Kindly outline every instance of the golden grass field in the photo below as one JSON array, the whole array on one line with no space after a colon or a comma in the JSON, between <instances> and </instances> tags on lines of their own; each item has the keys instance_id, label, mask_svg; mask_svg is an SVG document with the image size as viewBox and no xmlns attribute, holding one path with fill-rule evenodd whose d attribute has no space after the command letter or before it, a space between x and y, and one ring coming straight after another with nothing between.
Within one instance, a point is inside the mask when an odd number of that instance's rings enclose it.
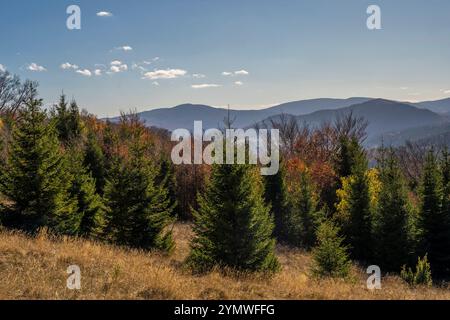
<instances>
[{"instance_id":1,"label":"golden grass field","mask_svg":"<svg viewBox=\"0 0 450 320\"><path fill-rule=\"evenodd\" d=\"M44 233L33 239L20 234L6 231L0 232L0 299L450 299L450 288L411 288L396 276L383 277L381 290L370 291L366 287L367 276L361 268L353 267L351 280L315 279L307 275L311 261L310 255L300 251L282 247L277 247L277 254L282 265L282 271L271 278L266 276L244 275L224 275L217 271L201 276L193 275L183 267L183 261L188 253L191 230L189 224L176 224L174 231L177 248L173 254L169 256L135 250L130 250L84 240L66 238L62 239L53 239ZM81 290L70 290L66 288L67 267L74 264L81 266Z\"/></svg>"}]
</instances>

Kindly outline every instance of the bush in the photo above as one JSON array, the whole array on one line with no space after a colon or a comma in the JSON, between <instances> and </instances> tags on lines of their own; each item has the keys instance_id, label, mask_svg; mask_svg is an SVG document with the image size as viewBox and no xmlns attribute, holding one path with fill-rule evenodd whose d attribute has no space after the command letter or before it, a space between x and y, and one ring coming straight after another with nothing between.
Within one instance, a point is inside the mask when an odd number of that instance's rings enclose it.
<instances>
[{"instance_id":1,"label":"bush","mask_svg":"<svg viewBox=\"0 0 450 320\"><path fill-rule=\"evenodd\" d=\"M324 277L326 276L339 278L344 278L348 276L350 269L350 263L346 246L343 245L344 239L338 235L339 230L335 225L330 222L324 222L319 227L317 231L317 245L313 252L314 263L312 269L312 271L315 276Z\"/></svg>"},{"instance_id":2,"label":"bush","mask_svg":"<svg viewBox=\"0 0 450 320\"><path fill-rule=\"evenodd\" d=\"M421 285L431 286L432 284L431 267L426 254L422 260L419 256L415 272L410 268L407 270L405 265L402 267L401 274L402 279L412 286Z\"/></svg>"}]
</instances>

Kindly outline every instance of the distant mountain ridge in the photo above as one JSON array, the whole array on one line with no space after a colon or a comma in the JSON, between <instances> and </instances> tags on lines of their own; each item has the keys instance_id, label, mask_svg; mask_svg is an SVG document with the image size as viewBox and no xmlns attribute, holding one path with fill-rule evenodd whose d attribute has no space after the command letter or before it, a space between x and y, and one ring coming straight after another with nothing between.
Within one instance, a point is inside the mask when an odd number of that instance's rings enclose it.
<instances>
[{"instance_id":1,"label":"distant mountain ridge","mask_svg":"<svg viewBox=\"0 0 450 320\"><path fill-rule=\"evenodd\" d=\"M161 108L139 113L139 117L144 120L147 126L153 126L166 129L171 131L180 128L193 129L194 120L202 120L204 129L213 128L222 128L229 112L230 118L234 120L233 127L240 128L247 128L263 122L268 123L270 119L275 119L282 113L294 116L299 123L307 123L311 125L317 125L326 121L333 121L339 116L351 111L357 116L364 117L369 123L367 130L368 136L367 145L378 145L382 139L392 140L393 145L410 138L418 139L428 131L444 133L446 124L450 123L450 99L414 103L359 97L345 99L339 99L327 98L304 100L285 103L264 109L256 110L245 110L217 108L206 105L196 104L184 104L169 108ZM118 117L109 119L116 122ZM441 129L432 129L437 127Z\"/></svg>"}]
</instances>

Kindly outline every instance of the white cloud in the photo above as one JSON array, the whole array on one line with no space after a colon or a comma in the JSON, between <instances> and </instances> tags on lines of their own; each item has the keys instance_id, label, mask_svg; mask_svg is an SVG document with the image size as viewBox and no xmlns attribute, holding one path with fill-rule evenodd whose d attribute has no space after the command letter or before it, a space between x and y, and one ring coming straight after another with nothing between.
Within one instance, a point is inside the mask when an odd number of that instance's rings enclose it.
<instances>
[{"instance_id":1,"label":"white cloud","mask_svg":"<svg viewBox=\"0 0 450 320\"><path fill-rule=\"evenodd\" d=\"M220 85L216 84L199 84L197 85L192 85L191 87L195 89L200 89L211 88L220 87Z\"/></svg>"},{"instance_id":2,"label":"white cloud","mask_svg":"<svg viewBox=\"0 0 450 320\"><path fill-rule=\"evenodd\" d=\"M26 68L30 71L36 72L40 72L47 71L47 69L46 68L35 63L32 63Z\"/></svg>"},{"instance_id":3,"label":"white cloud","mask_svg":"<svg viewBox=\"0 0 450 320\"><path fill-rule=\"evenodd\" d=\"M180 69L167 69L165 70L153 70L155 71L145 73L143 78L146 79L156 80L159 79L171 79L180 77L186 75L187 71Z\"/></svg>"},{"instance_id":4,"label":"white cloud","mask_svg":"<svg viewBox=\"0 0 450 320\"><path fill-rule=\"evenodd\" d=\"M241 81L237 81L236 80L235 85L242 86L243 84L243 82Z\"/></svg>"},{"instance_id":5,"label":"white cloud","mask_svg":"<svg viewBox=\"0 0 450 320\"><path fill-rule=\"evenodd\" d=\"M155 81L151 83L154 84L152 85L159 86L159 82Z\"/></svg>"},{"instance_id":6,"label":"white cloud","mask_svg":"<svg viewBox=\"0 0 450 320\"><path fill-rule=\"evenodd\" d=\"M446 94L450 94L450 90L444 90L445 95Z\"/></svg>"},{"instance_id":7,"label":"white cloud","mask_svg":"<svg viewBox=\"0 0 450 320\"><path fill-rule=\"evenodd\" d=\"M110 17L114 15L110 12L104 11L100 11L99 13L98 11L96 15L100 17Z\"/></svg>"},{"instance_id":8,"label":"white cloud","mask_svg":"<svg viewBox=\"0 0 450 320\"><path fill-rule=\"evenodd\" d=\"M109 74L122 72L128 70L128 65L123 63L122 62L118 60L115 60L110 63L111 67L110 68Z\"/></svg>"},{"instance_id":9,"label":"white cloud","mask_svg":"<svg viewBox=\"0 0 450 320\"><path fill-rule=\"evenodd\" d=\"M1 63L0 65L0 72L5 72L6 70L6 69Z\"/></svg>"},{"instance_id":10,"label":"white cloud","mask_svg":"<svg viewBox=\"0 0 450 320\"><path fill-rule=\"evenodd\" d=\"M101 76L102 74L102 70L100 69L95 69L94 73L96 77L97 76Z\"/></svg>"},{"instance_id":11,"label":"white cloud","mask_svg":"<svg viewBox=\"0 0 450 320\"><path fill-rule=\"evenodd\" d=\"M77 65L69 63L70 62L66 62L66 63L61 64L60 68L61 66L61 69L67 70L65 69L72 69L77 70L79 67Z\"/></svg>"},{"instance_id":12,"label":"white cloud","mask_svg":"<svg viewBox=\"0 0 450 320\"><path fill-rule=\"evenodd\" d=\"M127 45L119 47L115 48L118 50L127 51L131 51L134 49L130 46Z\"/></svg>"},{"instance_id":13,"label":"white cloud","mask_svg":"<svg viewBox=\"0 0 450 320\"><path fill-rule=\"evenodd\" d=\"M237 70L239 71L235 71L234 74L237 75L248 75L249 73L248 71L244 70Z\"/></svg>"},{"instance_id":14,"label":"white cloud","mask_svg":"<svg viewBox=\"0 0 450 320\"><path fill-rule=\"evenodd\" d=\"M249 75L249 72L245 70L236 70L238 71L230 72L226 71L222 72L223 77L224 76L243 75Z\"/></svg>"},{"instance_id":15,"label":"white cloud","mask_svg":"<svg viewBox=\"0 0 450 320\"><path fill-rule=\"evenodd\" d=\"M400 90L407 90L410 88L408 87L400 87Z\"/></svg>"},{"instance_id":16,"label":"white cloud","mask_svg":"<svg viewBox=\"0 0 450 320\"><path fill-rule=\"evenodd\" d=\"M201 74L195 73L197 74L193 74L192 77L195 78L203 78L207 77L203 74Z\"/></svg>"},{"instance_id":17,"label":"white cloud","mask_svg":"<svg viewBox=\"0 0 450 320\"><path fill-rule=\"evenodd\" d=\"M92 75L91 71L87 69L83 69L85 70L77 70L76 73L80 74L87 77L91 77Z\"/></svg>"}]
</instances>

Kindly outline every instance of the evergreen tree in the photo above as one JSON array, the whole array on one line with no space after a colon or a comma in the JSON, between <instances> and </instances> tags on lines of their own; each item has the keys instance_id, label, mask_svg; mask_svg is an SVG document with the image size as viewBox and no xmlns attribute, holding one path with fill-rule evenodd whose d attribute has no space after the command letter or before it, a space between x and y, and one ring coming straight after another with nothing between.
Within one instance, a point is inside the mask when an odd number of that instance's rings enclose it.
<instances>
[{"instance_id":1,"label":"evergreen tree","mask_svg":"<svg viewBox=\"0 0 450 320\"><path fill-rule=\"evenodd\" d=\"M299 191L295 193L295 199L293 207L295 213L292 217L295 219L291 221L289 228L289 234L292 240L303 246L304 248L309 249L315 245L316 241L316 235L317 229L321 222L323 215L321 211L317 210L317 203L314 197L312 183L307 172L301 172ZM300 232L297 234L297 229Z\"/></svg>"},{"instance_id":2,"label":"evergreen tree","mask_svg":"<svg viewBox=\"0 0 450 320\"><path fill-rule=\"evenodd\" d=\"M11 227L18 228L34 233L39 227L48 226L57 231L64 232L72 220L75 207L75 202L71 201L68 192L70 180L66 168L66 164L62 155L53 125L48 121L45 112L41 110L42 100L31 100L23 110L13 129L13 136L5 170L1 183L1 191L7 200L2 206L3 221Z\"/></svg>"},{"instance_id":3,"label":"evergreen tree","mask_svg":"<svg viewBox=\"0 0 450 320\"><path fill-rule=\"evenodd\" d=\"M338 235L339 231L338 227L329 221L324 221L319 227L317 231L317 245L313 251L313 260L312 271L314 275L321 277L346 277L349 273L351 264L348 257L347 248L343 243L344 239Z\"/></svg>"},{"instance_id":4,"label":"evergreen tree","mask_svg":"<svg viewBox=\"0 0 450 320\"><path fill-rule=\"evenodd\" d=\"M382 156L379 161L378 166L381 184L381 189L379 195L375 216L374 230L376 257L382 270L399 272L401 267L409 262L412 252L413 224L411 211L404 180L393 150L388 151L382 150Z\"/></svg>"},{"instance_id":5,"label":"evergreen tree","mask_svg":"<svg viewBox=\"0 0 450 320\"><path fill-rule=\"evenodd\" d=\"M102 197L96 192L95 181L89 172L83 165L83 152L76 147L72 147L72 149L67 152L70 164L70 171L72 175L71 186L69 190L71 196L75 199L77 206L77 211L74 226L76 227L72 230L72 234L88 237L92 236L95 237L101 235L104 223L106 208Z\"/></svg>"},{"instance_id":6,"label":"evergreen tree","mask_svg":"<svg viewBox=\"0 0 450 320\"><path fill-rule=\"evenodd\" d=\"M87 170L95 180L95 184L96 192L101 195L103 194L104 188L106 180L105 158L101 148L94 133L90 132L88 135L86 144L84 152L84 165L87 169Z\"/></svg>"},{"instance_id":7,"label":"evergreen tree","mask_svg":"<svg viewBox=\"0 0 450 320\"><path fill-rule=\"evenodd\" d=\"M345 237L347 245L349 245L352 258L363 261L368 261L372 256L372 214L371 201L369 191L369 183L367 173L368 166L365 154L361 147L353 146L354 151L351 171L351 175L342 179L346 180L342 184L343 188L337 191L339 201L337 208L336 220L340 222L340 226Z\"/></svg>"},{"instance_id":8,"label":"evergreen tree","mask_svg":"<svg viewBox=\"0 0 450 320\"><path fill-rule=\"evenodd\" d=\"M167 228L173 221L171 214L170 201L167 196L167 190L155 185L154 181L156 172L144 152L145 146L141 145L138 138L134 138L133 144L130 148L129 157L114 155L111 164L109 179L105 187L105 196L108 208L105 232L110 240L121 245L150 249L154 248L169 251L174 247L171 230Z\"/></svg>"},{"instance_id":9,"label":"evergreen tree","mask_svg":"<svg viewBox=\"0 0 450 320\"><path fill-rule=\"evenodd\" d=\"M421 250L423 254L427 254L431 265L432 270L434 275L439 276L445 275L450 267L450 231L448 214L443 207L443 180L438 165L438 163L433 150L428 152L425 162L421 186L421 205L419 219L419 225L421 233Z\"/></svg>"},{"instance_id":10,"label":"evergreen tree","mask_svg":"<svg viewBox=\"0 0 450 320\"><path fill-rule=\"evenodd\" d=\"M60 95L60 101L53 111L53 116L55 120L55 126L57 130L59 139L65 144L72 140L77 138L80 136L82 128L82 123L81 118L78 107L75 101L76 100L72 100L69 107L64 94Z\"/></svg>"},{"instance_id":11,"label":"evergreen tree","mask_svg":"<svg viewBox=\"0 0 450 320\"><path fill-rule=\"evenodd\" d=\"M191 266L199 271L206 271L216 265L220 267L230 267L234 269L242 270L272 272L278 269L279 265L274 253L275 241L272 237L274 227L269 208L264 202L263 195L263 183L255 166L247 165L235 165L215 164L212 168L211 177L204 194L198 196L199 209L193 212L195 220L193 229L195 236L191 244L192 249L188 261Z\"/></svg>"},{"instance_id":12,"label":"evergreen tree","mask_svg":"<svg viewBox=\"0 0 450 320\"><path fill-rule=\"evenodd\" d=\"M287 189L285 183L285 169L283 164L281 161L279 171L274 175L270 175L264 176L264 198L267 206L271 206L271 212L274 219L274 235L279 242L290 242L290 238L289 234L292 233L288 230L292 227L290 219L292 220L290 216L291 212L291 208L289 204Z\"/></svg>"},{"instance_id":13,"label":"evergreen tree","mask_svg":"<svg viewBox=\"0 0 450 320\"><path fill-rule=\"evenodd\" d=\"M155 184L161 188L167 190L167 195L170 202L170 206L171 210L173 216L176 217L180 215L176 191L177 187L176 186L176 178L175 173L174 166L170 159L166 156L162 156L160 160L158 173L155 179Z\"/></svg>"}]
</instances>

